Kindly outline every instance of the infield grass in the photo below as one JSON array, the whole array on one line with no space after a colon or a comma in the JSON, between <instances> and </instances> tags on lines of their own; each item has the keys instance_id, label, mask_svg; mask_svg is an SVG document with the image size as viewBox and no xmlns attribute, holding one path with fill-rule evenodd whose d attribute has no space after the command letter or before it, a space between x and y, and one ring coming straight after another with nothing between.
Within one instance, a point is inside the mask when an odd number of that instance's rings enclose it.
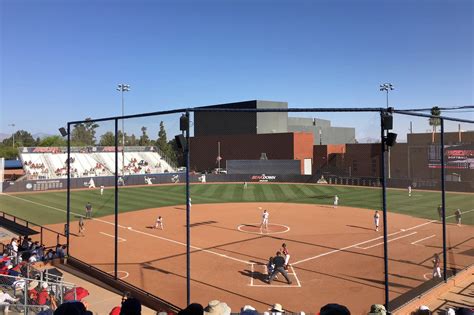
<instances>
[{"instance_id":1,"label":"infield grass","mask_svg":"<svg viewBox=\"0 0 474 315\"><path fill-rule=\"evenodd\" d=\"M332 205L335 194L339 196L339 205L343 206L373 209L381 209L382 197L380 188L301 184L257 184L249 183L246 190L241 183L217 184L192 184L191 189L192 204L240 202L281 202ZM28 193L9 195L4 194L0 195L0 210L41 225L66 222L66 191L58 192ZM155 186L125 187L119 189L119 212L125 212L143 209L185 204L185 185L157 185ZM430 219L438 219L437 207L441 202L441 192L413 190L412 197L408 197L406 190L390 189L387 192L387 211ZM108 188L101 197L99 189L87 190L75 190L71 192L71 209L73 213L84 214L84 207L87 202L92 202L94 218L114 214L114 188ZM447 216L451 216L458 207L465 213L463 217L463 224L474 224L474 202L474 194L456 193L446 193L446 200ZM77 220L76 216L72 215L70 220ZM454 222L454 218L449 218L447 222Z\"/></svg>"}]
</instances>

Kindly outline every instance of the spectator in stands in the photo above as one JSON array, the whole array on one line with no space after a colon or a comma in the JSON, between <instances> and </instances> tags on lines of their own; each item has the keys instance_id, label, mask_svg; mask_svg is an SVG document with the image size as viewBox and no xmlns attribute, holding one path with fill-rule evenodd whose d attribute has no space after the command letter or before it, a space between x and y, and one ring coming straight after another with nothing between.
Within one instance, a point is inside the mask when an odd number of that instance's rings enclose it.
<instances>
[{"instance_id":1,"label":"spectator in stands","mask_svg":"<svg viewBox=\"0 0 474 315\"><path fill-rule=\"evenodd\" d=\"M120 315L121 307L124 302L129 298L131 297L131 296L130 292L127 291L123 293L121 301L121 306L117 306L113 308L109 314L110 315Z\"/></svg>"},{"instance_id":2,"label":"spectator in stands","mask_svg":"<svg viewBox=\"0 0 474 315\"><path fill-rule=\"evenodd\" d=\"M37 254L34 252L33 251L29 259L28 260L29 263L34 263L38 261Z\"/></svg>"},{"instance_id":3,"label":"spectator in stands","mask_svg":"<svg viewBox=\"0 0 474 315\"><path fill-rule=\"evenodd\" d=\"M271 308L267 309L273 313L283 313L285 312L281 304L277 303L273 304Z\"/></svg>"},{"instance_id":4,"label":"spectator in stands","mask_svg":"<svg viewBox=\"0 0 474 315\"><path fill-rule=\"evenodd\" d=\"M141 315L141 304L139 300L135 298L131 297L130 297L123 302L121 308L120 315Z\"/></svg>"},{"instance_id":5,"label":"spectator in stands","mask_svg":"<svg viewBox=\"0 0 474 315\"><path fill-rule=\"evenodd\" d=\"M178 315L203 315L204 312L203 307L201 304L197 303L192 303L189 305L184 309L178 312Z\"/></svg>"},{"instance_id":6,"label":"spectator in stands","mask_svg":"<svg viewBox=\"0 0 474 315\"><path fill-rule=\"evenodd\" d=\"M349 315L351 314L347 307L344 306L339 304L327 304L320 309L320 315Z\"/></svg>"},{"instance_id":7,"label":"spectator in stands","mask_svg":"<svg viewBox=\"0 0 474 315\"><path fill-rule=\"evenodd\" d=\"M56 257L60 258L64 258L66 254L66 250L67 246L66 245L62 245L58 244L56 248Z\"/></svg>"},{"instance_id":8,"label":"spectator in stands","mask_svg":"<svg viewBox=\"0 0 474 315\"><path fill-rule=\"evenodd\" d=\"M241 308L240 315L258 315L258 311L253 307L249 305L245 305L245 306Z\"/></svg>"},{"instance_id":9,"label":"spectator in stands","mask_svg":"<svg viewBox=\"0 0 474 315\"><path fill-rule=\"evenodd\" d=\"M204 314L213 315L230 315L231 311L231 308L225 303L218 300L213 300L208 303L208 306L204 308Z\"/></svg>"},{"instance_id":10,"label":"spectator in stands","mask_svg":"<svg viewBox=\"0 0 474 315\"><path fill-rule=\"evenodd\" d=\"M62 304L55 310L54 315L93 315L93 313L87 310L85 306L82 302L74 301L70 301L72 302L66 302Z\"/></svg>"},{"instance_id":11,"label":"spectator in stands","mask_svg":"<svg viewBox=\"0 0 474 315\"><path fill-rule=\"evenodd\" d=\"M3 310L6 314L9 310L9 305L18 301L20 299L14 298L8 294L9 293L4 292L2 288L0 288L0 310Z\"/></svg>"},{"instance_id":12,"label":"spectator in stands","mask_svg":"<svg viewBox=\"0 0 474 315\"><path fill-rule=\"evenodd\" d=\"M11 242L10 245L11 243L11 248L13 252L12 251L12 255L16 255L18 252L18 243L16 238L12 238Z\"/></svg>"},{"instance_id":13,"label":"spectator in stands","mask_svg":"<svg viewBox=\"0 0 474 315\"><path fill-rule=\"evenodd\" d=\"M43 305L50 304L50 298L48 288L48 284L45 282L44 281L41 285L41 289L37 296L37 305Z\"/></svg>"},{"instance_id":14,"label":"spectator in stands","mask_svg":"<svg viewBox=\"0 0 474 315\"><path fill-rule=\"evenodd\" d=\"M372 306L371 304L370 313L369 311L368 315L386 315L387 313L384 305L380 304L373 304Z\"/></svg>"},{"instance_id":15,"label":"spectator in stands","mask_svg":"<svg viewBox=\"0 0 474 315\"><path fill-rule=\"evenodd\" d=\"M46 254L44 258L45 261L54 259L55 257L55 252L51 249L49 249Z\"/></svg>"}]
</instances>

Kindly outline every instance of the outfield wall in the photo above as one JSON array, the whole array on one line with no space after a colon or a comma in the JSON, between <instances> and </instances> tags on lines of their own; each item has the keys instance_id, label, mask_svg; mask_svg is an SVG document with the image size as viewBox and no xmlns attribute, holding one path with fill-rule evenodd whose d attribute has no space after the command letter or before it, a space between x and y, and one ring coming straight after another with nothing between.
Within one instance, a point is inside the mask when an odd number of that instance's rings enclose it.
<instances>
[{"instance_id":1,"label":"outfield wall","mask_svg":"<svg viewBox=\"0 0 474 315\"><path fill-rule=\"evenodd\" d=\"M314 183L337 185L380 187L381 185L378 178L368 177L348 177L328 176L321 180L321 176L315 175L295 175L273 174L205 174L205 182L276 182L299 183ZM53 190L65 190L67 187L67 179L53 179L49 180L28 180L13 182L3 182L3 192L7 193L44 191ZM162 174L136 175L125 176L124 183L125 186L145 185L151 180L151 184L173 184L178 179L177 183L185 183L186 180L185 173L166 173ZM397 188L406 189L410 184L413 189L434 190L441 190L441 181L427 180L388 179L387 182L389 188ZM445 182L446 191L459 192L474 192L474 182L449 182ZM106 187L110 187L114 186L114 176L105 176L103 177L93 177L95 187L98 188L102 185ZM90 178L71 178L71 189L89 188ZM190 182L194 183L198 183L202 181L202 175L194 175L190 174Z\"/></svg>"}]
</instances>

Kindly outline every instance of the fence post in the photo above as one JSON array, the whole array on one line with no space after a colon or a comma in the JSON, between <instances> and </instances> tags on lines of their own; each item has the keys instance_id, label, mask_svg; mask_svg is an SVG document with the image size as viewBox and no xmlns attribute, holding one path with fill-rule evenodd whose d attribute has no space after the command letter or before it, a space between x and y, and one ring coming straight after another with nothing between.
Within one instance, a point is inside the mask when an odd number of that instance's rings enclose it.
<instances>
[{"instance_id":1,"label":"fence post","mask_svg":"<svg viewBox=\"0 0 474 315\"><path fill-rule=\"evenodd\" d=\"M387 232L388 228L387 221L386 193L386 187L385 164L385 130L383 120L384 116L384 112L382 111L380 112L381 132L381 168L380 173L381 171L382 199L383 221L383 234L384 266L384 276L385 298L385 306L388 312L389 310L389 290L388 267L388 247L387 243L388 237Z\"/></svg>"},{"instance_id":2,"label":"fence post","mask_svg":"<svg viewBox=\"0 0 474 315\"><path fill-rule=\"evenodd\" d=\"M118 276L118 196L119 198L118 191L118 119L115 119L115 140L114 138L115 144L115 188L114 193L115 197L114 206L114 221L115 219L114 228L114 232L115 230L114 237L114 279L117 280ZM125 147L125 143L122 143L122 159L125 159L124 153ZM124 170L122 167L122 177L124 174ZM122 160L122 166L126 163ZM124 130L121 131L124 132ZM123 96L123 91L122 94Z\"/></svg>"},{"instance_id":3,"label":"fence post","mask_svg":"<svg viewBox=\"0 0 474 315\"><path fill-rule=\"evenodd\" d=\"M440 143L441 147L441 178L442 200L442 223L443 245L443 277L445 283L447 280L447 259L446 236L446 215L445 192L445 172L444 149L444 119L440 118L441 132L441 139Z\"/></svg>"},{"instance_id":4,"label":"fence post","mask_svg":"<svg viewBox=\"0 0 474 315\"><path fill-rule=\"evenodd\" d=\"M189 170L190 165L189 148L190 144L189 139L189 112L190 111L186 110L186 117L187 121L186 128L186 141L185 152L184 152L186 160L186 235L187 243L186 241L187 273L187 301L186 305L190 304L191 295L190 288L191 271L190 252L190 213L191 209L190 202Z\"/></svg>"},{"instance_id":5,"label":"fence post","mask_svg":"<svg viewBox=\"0 0 474 315\"><path fill-rule=\"evenodd\" d=\"M28 281L27 279L24 283L24 313L26 315L27 313L28 297Z\"/></svg>"}]
</instances>

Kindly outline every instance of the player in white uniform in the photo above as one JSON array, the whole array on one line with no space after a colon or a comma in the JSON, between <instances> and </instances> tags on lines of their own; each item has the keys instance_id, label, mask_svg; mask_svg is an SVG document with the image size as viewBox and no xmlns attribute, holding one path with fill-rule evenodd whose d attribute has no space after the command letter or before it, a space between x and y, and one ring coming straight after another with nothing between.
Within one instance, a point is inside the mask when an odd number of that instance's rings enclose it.
<instances>
[{"instance_id":1,"label":"player in white uniform","mask_svg":"<svg viewBox=\"0 0 474 315\"><path fill-rule=\"evenodd\" d=\"M266 230L268 229L269 213L268 214L267 210L264 210L262 214L262 221L260 226L260 230L262 230L264 228Z\"/></svg>"},{"instance_id":2,"label":"player in white uniform","mask_svg":"<svg viewBox=\"0 0 474 315\"><path fill-rule=\"evenodd\" d=\"M375 211L374 217L375 231L378 231L379 227L379 222L380 216L378 212L379 211Z\"/></svg>"},{"instance_id":3,"label":"player in white uniform","mask_svg":"<svg viewBox=\"0 0 474 315\"><path fill-rule=\"evenodd\" d=\"M94 180L91 178L89 182L89 187L87 188L96 188Z\"/></svg>"},{"instance_id":4,"label":"player in white uniform","mask_svg":"<svg viewBox=\"0 0 474 315\"><path fill-rule=\"evenodd\" d=\"M339 198L336 194L334 197L334 208L337 208L338 204Z\"/></svg>"},{"instance_id":5,"label":"player in white uniform","mask_svg":"<svg viewBox=\"0 0 474 315\"><path fill-rule=\"evenodd\" d=\"M433 266L433 278L437 277L441 278L440 262L440 258L438 254L436 253L435 253L432 260Z\"/></svg>"},{"instance_id":6,"label":"player in white uniform","mask_svg":"<svg viewBox=\"0 0 474 315\"><path fill-rule=\"evenodd\" d=\"M100 187L100 194L103 195L104 191L104 187L102 184Z\"/></svg>"},{"instance_id":7,"label":"player in white uniform","mask_svg":"<svg viewBox=\"0 0 474 315\"><path fill-rule=\"evenodd\" d=\"M161 216L159 216L156 220L154 227L155 229L160 228L162 230L164 229L163 220Z\"/></svg>"},{"instance_id":8,"label":"player in white uniform","mask_svg":"<svg viewBox=\"0 0 474 315\"><path fill-rule=\"evenodd\" d=\"M408 194L410 198L412 193L412 188L410 184L408 187Z\"/></svg>"},{"instance_id":9,"label":"player in white uniform","mask_svg":"<svg viewBox=\"0 0 474 315\"><path fill-rule=\"evenodd\" d=\"M246 182L244 182L244 184L243 188L246 189L247 189L248 183Z\"/></svg>"}]
</instances>

